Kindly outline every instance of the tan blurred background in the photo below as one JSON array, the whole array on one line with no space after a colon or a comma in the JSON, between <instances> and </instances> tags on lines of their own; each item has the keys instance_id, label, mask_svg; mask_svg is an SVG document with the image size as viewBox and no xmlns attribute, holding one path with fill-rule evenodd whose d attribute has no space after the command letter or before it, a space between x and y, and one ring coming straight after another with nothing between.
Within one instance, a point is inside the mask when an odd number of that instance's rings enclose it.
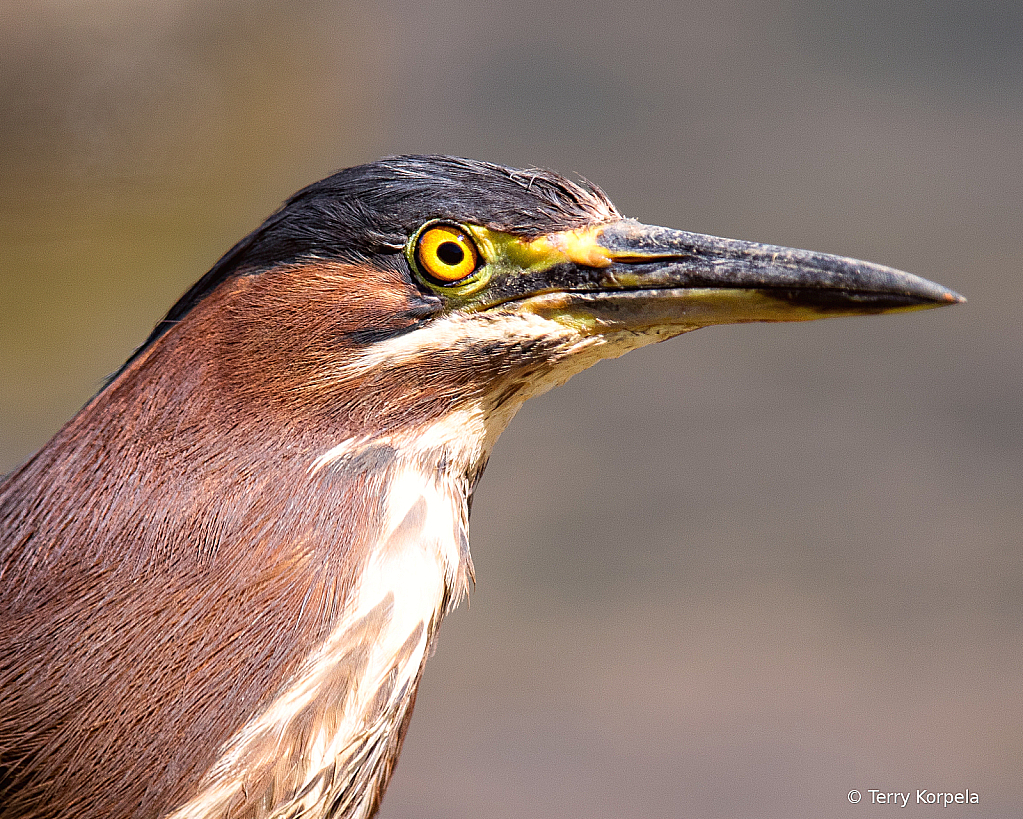
<instances>
[{"instance_id":1,"label":"tan blurred background","mask_svg":"<svg viewBox=\"0 0 1023 819\"><path fill-rule=\"evenodd\" d=\"M870 804L869 789L979 792L981 805L947 810L910 805L913 817L1018 817L1023 815L1023 549L1023 329L1018 252L1023 231L1023 6L1004 2L767 0L763 2L515 2L201 2L197 0L7 0L0 14L0 473L10 470L44 442L101 385L184 289L293 190L338 168L397 152L443 152L582 175L602 185L626 215L668 226L848 254L908 269L964 292L968 305L929 313L802 325L714 328L601 365L525 409L500 442L476 501L471 533L478 580L472 600L447 620L382 817L432 819L539 817L841 817L889 815L894 807Z\"/></svg>"}]
</instances>

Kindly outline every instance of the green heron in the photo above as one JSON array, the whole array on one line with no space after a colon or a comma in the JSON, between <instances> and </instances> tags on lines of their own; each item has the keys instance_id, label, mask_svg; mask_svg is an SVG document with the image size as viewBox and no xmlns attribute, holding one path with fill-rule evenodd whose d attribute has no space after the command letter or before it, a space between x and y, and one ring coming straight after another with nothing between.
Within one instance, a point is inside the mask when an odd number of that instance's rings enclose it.
<instances>
[{"instance_id":1,"label":"green heron","mask_svg":"<svg viewBox=\"0 0 1023 819\"><path fill-rule=\"evenodd\" d=\"M907 273L847 258L653 227L622 217L598 188L541 170L517 170L453 157L396 157L341 171L304 189L229 252L183 296L120 370L50 442L4 481L0 502L0 817L368 817L376 811L399 754L421 675L442 619L474 580L466 533L471 499L496 439L525 400L563 382L596 361L705 326L732 322L789 321L912 310L962 302L956 293Z\"/></svg>"}]
</instances>

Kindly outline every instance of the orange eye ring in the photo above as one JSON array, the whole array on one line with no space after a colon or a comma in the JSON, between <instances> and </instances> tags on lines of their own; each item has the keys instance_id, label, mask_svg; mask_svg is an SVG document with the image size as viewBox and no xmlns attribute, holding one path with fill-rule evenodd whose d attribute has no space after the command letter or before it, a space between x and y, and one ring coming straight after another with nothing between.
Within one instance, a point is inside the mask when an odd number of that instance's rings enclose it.
<instances>
[{"instance_id":1,"label":"orange eye ring","mask_svg":"<svg viewBox=\"0 0 1023 819\"><path fill-rule=\"evenodd\" d=\"M437 284L449 285L458 283L470 276L479 266L479 253L473 241L465 231L455 225L437 224L426 228L416 240L414 255L416 264L425 277Z\"/></svg>"}]
</instances>

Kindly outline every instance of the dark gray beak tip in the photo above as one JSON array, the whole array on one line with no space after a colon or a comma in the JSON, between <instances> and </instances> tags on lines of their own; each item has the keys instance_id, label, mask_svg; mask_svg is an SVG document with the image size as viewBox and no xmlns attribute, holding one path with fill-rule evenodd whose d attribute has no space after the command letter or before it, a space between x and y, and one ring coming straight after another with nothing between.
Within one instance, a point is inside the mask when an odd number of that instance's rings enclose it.
<instances>
[{"instance_id":1,"label":"dark gray beak tip","mask_svg":"<svg viewBox=\"0 0 1023 819\"><path fill-rule=\"evenodd\" d=\"M930 309L966 302L962 296L925 280L914 277L915 281L907 282L907 286L897 289L834 289L810 287L798 287L762 288L761 293L795 306L812 308L824 315L873 314Z\"/></svg>"}]
</instances>

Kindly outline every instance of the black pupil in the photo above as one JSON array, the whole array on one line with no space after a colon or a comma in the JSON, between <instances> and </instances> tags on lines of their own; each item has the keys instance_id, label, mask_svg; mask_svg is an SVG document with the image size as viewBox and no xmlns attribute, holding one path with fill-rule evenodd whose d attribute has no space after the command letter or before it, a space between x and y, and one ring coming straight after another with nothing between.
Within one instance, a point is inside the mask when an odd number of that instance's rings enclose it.
<instances>
[{"instance_id":1,"label":"black pupil","mask_svg":"<svg viewBox=\"0 0 1023 819\"><path fill-rule=\"evenodd\" d=\"M439 260L446 265L451 266L455 266L461 263L465 257L465 252L458 244L452 241L444 241L438 247L436 253Z\"/></svg>"}]
</instances>

